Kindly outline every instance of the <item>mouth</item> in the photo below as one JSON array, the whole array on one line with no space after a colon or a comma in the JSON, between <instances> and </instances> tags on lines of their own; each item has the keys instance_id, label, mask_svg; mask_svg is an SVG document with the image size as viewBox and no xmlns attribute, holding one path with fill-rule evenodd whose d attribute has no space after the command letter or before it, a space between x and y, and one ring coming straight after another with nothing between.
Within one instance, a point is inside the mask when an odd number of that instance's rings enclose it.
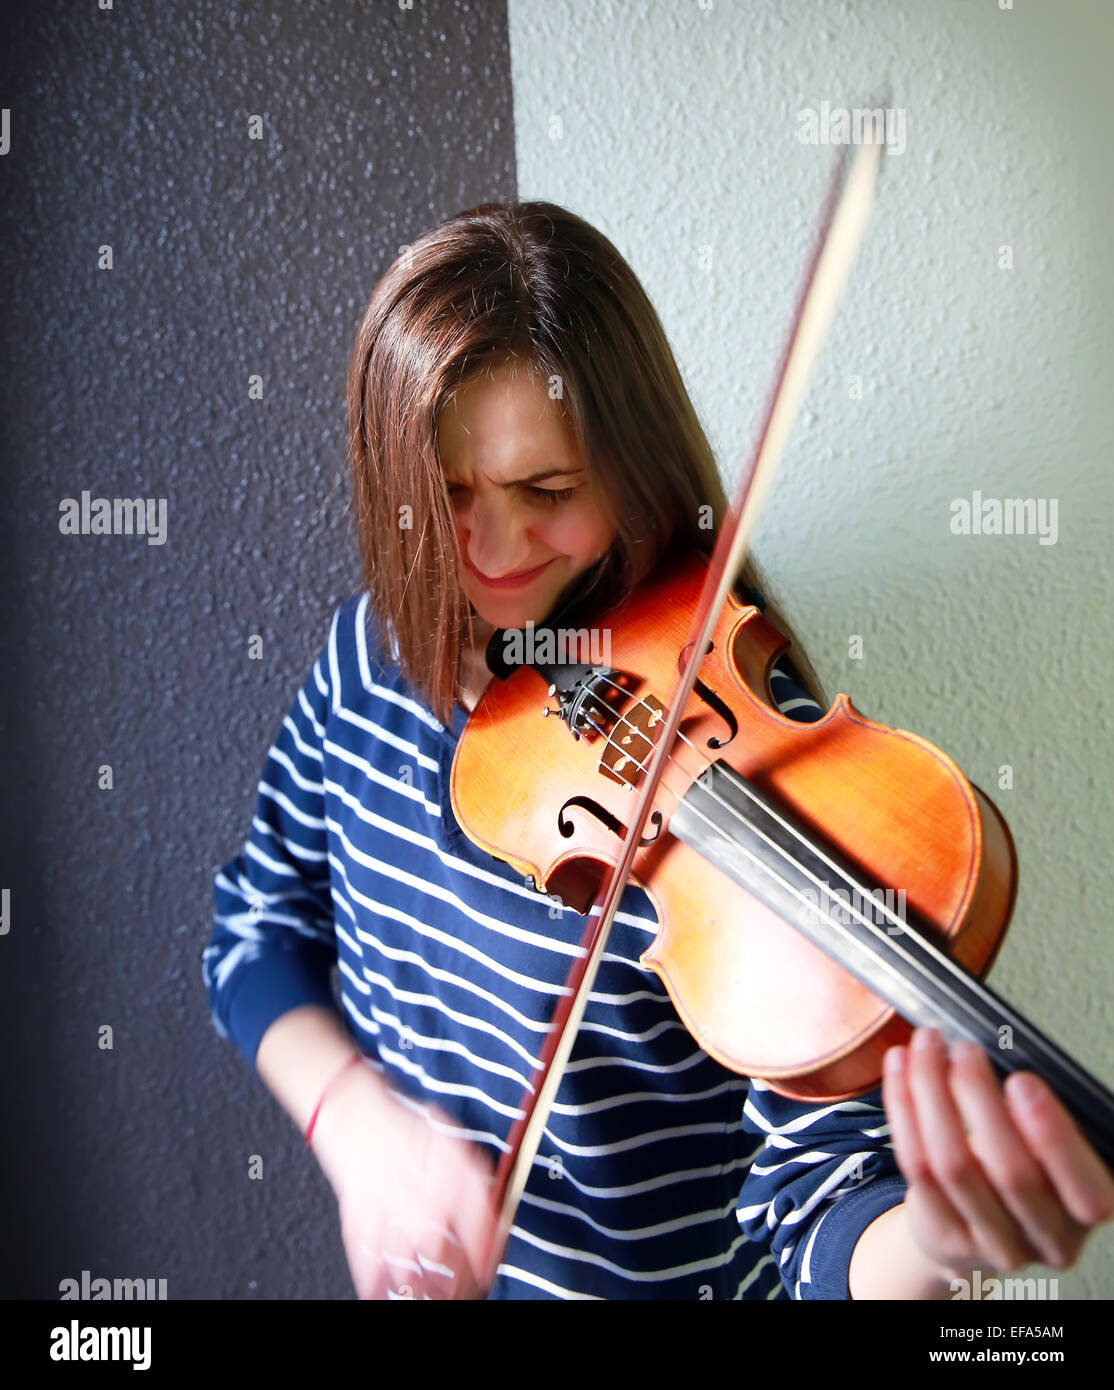
<instances>
[{"instance_id":1,"label":"mouth","mask_svg":"<svg viewBox=\"0 0 1114 1390\"><path fill-rule=\"evenodd\" d=\"M486 587L495 590L517 589L526 586L531 582L553 563L552 559L539 566L529 570L495 579L486 576L465 559L466 568Z\"/></svg>"}]
</instances>

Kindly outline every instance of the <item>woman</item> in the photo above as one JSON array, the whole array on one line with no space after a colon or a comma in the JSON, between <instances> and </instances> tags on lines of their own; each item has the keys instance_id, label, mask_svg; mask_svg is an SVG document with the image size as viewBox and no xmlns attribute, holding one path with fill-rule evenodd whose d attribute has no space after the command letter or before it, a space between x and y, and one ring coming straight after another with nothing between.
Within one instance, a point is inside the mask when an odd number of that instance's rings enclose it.
<instances>
[{"instance_id":1,"label":"woman","mask_svg":"<svg viewBox=\"0 0 1114 1390\"><path fill-rule=\"evenodd\" d=\"M330 634L267 759L251 839L215 879L216 925L203 968L217 1030L237 1044L306 1135L337 1195L345 1250L359 1297L757 1298L950 1297L949 1281L980 1266L1071 1265L1090 1226L1114 1214L1114 1182L1044 1085L1028 1109L1019 1075L1001 1090L982 1051L946 1050L932 1030L918 1030L912 1050L892 1049L883 1086L856 1101L820 1106L791 1102L707 1057L682 1026L658 976L637 964L658 926L646 893L629 885L492 1290L479 1286L493 1216L489 1186L582 932L582 918L462 835L447 790L454 746L491 673L496 635L590 602L602 613L682 546L710 552L727 505L713 458L652 305L613 245L579 218L551 203L488 204L444 221L407 249L374 290L348 369L350 448L364 585L335 612ZM826 702L808 660L796 645L770 676L769 699L791 718L818 719ZM761 575L750 561L738 582L742 600L760 602ZM328 974L337 965L344 1019L337 1013ZM787 621L771 606L766 616L790 638Z\"/></svg>"}]
</instances>

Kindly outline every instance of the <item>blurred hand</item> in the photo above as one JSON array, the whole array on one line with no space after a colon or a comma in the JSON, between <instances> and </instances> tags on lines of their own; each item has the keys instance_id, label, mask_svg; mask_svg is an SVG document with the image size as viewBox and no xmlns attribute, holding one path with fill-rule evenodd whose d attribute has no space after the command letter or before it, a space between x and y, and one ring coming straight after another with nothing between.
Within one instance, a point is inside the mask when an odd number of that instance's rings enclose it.
<instances>
[{"instance_id":1,"label":"blurred hand","mask_svg":"<svg viewBox=\"0 0 1114 1390\"><path fill-rule=\"evenodd\" d=\"M427 1107L429 1118L405 1108L378 1076L361 1066L343 1079L321 1107L312 1146L337 1196L342 1238L358 1299L384 1299L390 1296L439 1299L481 1299L490 1291L479 1285L496 1218L491 1169L484 1154L469 1141L439 1132L432 1120L453 1131L455 1123L435 1105Z\"/></svg>"}]
</instances>

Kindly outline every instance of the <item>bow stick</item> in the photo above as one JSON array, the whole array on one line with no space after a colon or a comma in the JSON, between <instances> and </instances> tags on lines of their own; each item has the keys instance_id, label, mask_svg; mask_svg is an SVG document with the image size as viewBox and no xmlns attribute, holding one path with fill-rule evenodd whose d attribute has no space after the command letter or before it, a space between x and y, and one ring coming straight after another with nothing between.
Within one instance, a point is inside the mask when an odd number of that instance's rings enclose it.
<instances>
[{"instance_id":1,"label":"bow stick","mask_svg":"<svg viewBox=\"0 0 1114 1390\"><path fill-rule=\"evenodd\" d=\"M716 542L682 655L684 666L660 736L649 756L649 767L615 867L610 865L590 911L580 947L556 1006L542 1053L495 1176L495 1202L498 1212L484 1270L484 1287L491 1289L560 1082L577 1033L644 825L682 715L692 691L706 643L745 555L749 537L785 447L813 368L861 240L873 200L883 145L867 137L847 173L847 149L842 147L834 165L789 336L781 356L753 457L740 480Z\"/></svg>"}]
</instances>

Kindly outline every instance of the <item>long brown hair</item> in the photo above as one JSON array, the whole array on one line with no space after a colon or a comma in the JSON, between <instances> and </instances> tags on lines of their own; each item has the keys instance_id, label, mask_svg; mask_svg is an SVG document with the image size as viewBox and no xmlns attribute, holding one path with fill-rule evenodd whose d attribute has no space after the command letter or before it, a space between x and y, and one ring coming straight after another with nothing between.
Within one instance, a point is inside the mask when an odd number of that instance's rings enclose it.
<instances>
[{"instance_id":1,"label":"long brown hair","mask_svg":"<svg viewBox=\"0 0 1114 1390\"><path fill-rule=\"evenodd\" d=\"M620 601L672 548L686 544L709 555L728 505L720 474L654 307L631 269L608 238L572 212L547 201L485 203L441 221L401 253L375 287L355 339L347 373L348 444L363 581L378 619L390 632L403 673L442 723L451 723L464 648L473 637L470 605L457 580L458 546L452 509L437 450L437 417L448 400L473 375L515 358L550 382L550 396L563 402L581 454L611 500L619 524L615 541L585 582L604 609ZM821 685L753 558L749 556L733 587L743 603L765 599L765 615L792 643L792 664L813 696L827 708Z\"/></svg>"}]
</instances>

